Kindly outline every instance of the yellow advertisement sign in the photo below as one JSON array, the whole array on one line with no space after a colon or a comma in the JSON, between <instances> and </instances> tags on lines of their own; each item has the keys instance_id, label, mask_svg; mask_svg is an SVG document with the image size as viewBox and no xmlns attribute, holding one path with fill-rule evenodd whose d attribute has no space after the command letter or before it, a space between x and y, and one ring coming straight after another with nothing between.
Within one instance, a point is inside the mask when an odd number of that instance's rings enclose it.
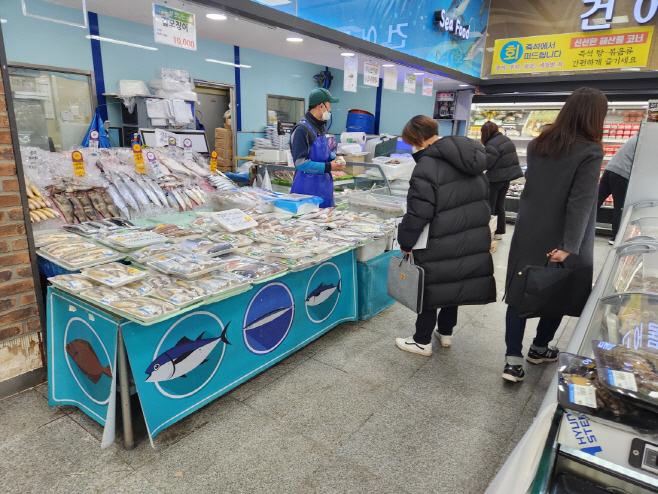
<instances>
[{"instance_id":1,"label":"yellow advertisement sign","mask_svg":"<svg viewBox=\"0 0 658 494\"><path fill-rule=\"evenodd\" d=\"M491 74L515 74L541 72L615 69L647 66L654 26L624 29L599 31L595 34L582 33L572 33L496 40Z\"/></svg>"}]
</instances>

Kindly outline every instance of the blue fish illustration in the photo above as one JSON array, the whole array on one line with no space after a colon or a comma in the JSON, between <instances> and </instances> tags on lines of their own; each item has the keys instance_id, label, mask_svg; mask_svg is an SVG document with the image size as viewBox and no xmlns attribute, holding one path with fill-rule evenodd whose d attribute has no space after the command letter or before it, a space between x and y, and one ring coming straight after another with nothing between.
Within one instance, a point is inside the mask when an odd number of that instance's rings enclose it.
<instances>
[{"instance_id":1,"label":"blue fish illustration","mask_svg":"<svg viewBox=\"0 0 658 494\"><path fill-rule=\"evenodd\" d=\"M192 341L186 337L181 338L174 346L158 356L149 366L145 372L150 375L145 382L158 382L171 380L180 377L187 377L187 373L193 370L200 365L208 361L205 359L220 341L226 344L230 344L226 338L226 334L230 321L225 327L220 337L214 338L203 338L203 331L196 340Z\"/></svg>"},{"instance_id":2,"label":"blue fish illustration","mask_svg":"<svg viewBox=\"0 0 658 494\"><path fill-rule=\"evenodd\" d=\"M244 328L246 330L250 330L255 329L274 321L285 314L293 309L292 307L282 307L274 310L260 317Z\"/></svg>"},{"instance_id":3,"label":"blue fish illustration","mask_svg":"<svg viewBox=\"0 0 658 494\"><path fill-rule=\"evenodd\" d=\"M337 286L332 284L325 285L323 282L314 290L310 293L306 299L306 305L312 306L316 306L321 304L334 294L337 290L339 294L341 290L341 282L340 279Z\"/></svg>"}]
</instances>

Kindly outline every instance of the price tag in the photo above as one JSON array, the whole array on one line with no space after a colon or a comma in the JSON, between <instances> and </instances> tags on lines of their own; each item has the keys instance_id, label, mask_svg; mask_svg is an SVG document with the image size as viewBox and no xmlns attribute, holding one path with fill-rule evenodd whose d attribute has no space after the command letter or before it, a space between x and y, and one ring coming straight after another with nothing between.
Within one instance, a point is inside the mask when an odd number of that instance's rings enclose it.
<instances>
[{"instance_id":1,"label":"price tag","mask_svg":"<svg viewBox=\"0 0 658 494\"><path fill-rule=\"evenodd\" d=\"M98 149L99 145L99 132L96 130L92 130L90 131L89 144L89 148Z\"/></svg>"},{"instance_id":2,"label":"price tag","mask_svg":"<svg viewBox=\"0 0 658 494\"><path fill-rule=\"evenodd\" d=\"M210 172L214 174L215 173L217 172L217 152L212 150L211 154L210 165Z\"/></svg>"},{"instance_id":3,"label":"price tag","mask_svg":"<svg viewBox=\"0 0 658 494\"><path fill-rule=\"evenodd\" d=\"M230 232L234 232L258 226L257 222L244 214L243 210L235 209L212 213L213 219Z\"/></svg>"},{"instance_id":4,"label":"price tag","mask_svg":"<svg viewBox=\"0 0 658 494\"><path fill-rule=\"evenodd\" d=\"M170 158L175 159L176 157L176 138L174 137L169 137L168 139L168 143Z\"/></svg>"},{"instance_id":5,"label":"price tag","mask_svg":"<svg viewBox=\"0 0 658 494\"><path fill-rule=\"evenodd\" d=\"M144 160L140 144L135 143L132 147L134 156L136 170L138 173L143 174L146 172L144 162Z\"/></svg>"},{"instance_id":6,"label":"price tag","mask_svg":"<svg viewBox=\"0 0 658 494\"><path fill-rule=\"evenodd\" d=\"M620 371L616 371L609 369L607 370L608 376L608 380L611 385L620 388L636 392L638 391L636 383L634 374L628 372Z\"/></svg>"},{"instance_id":7,"label":"price tag","mask_svg":"<svg viewBox=\"0 0 658 494\"><path fill-rule=\"evenodd\" d=\"M36 150L31 150L28 157L27 162L27 168L32 170L36 170L37 168L38 158Z\"/></svg>"},{"instance_id":8,"label":"price tag","mask_svg":"<svg viewBox=\"0 0 658 494\"><path fill-rule=\"evenodd\" d=\"M569 384L569 398L570 402L577 405L586 406L592 408L597 408L595 388L592 386L588 386L572 384Z\"/></svg>"},{"instance_id":9,"label":"price tag","mask_svg":"<svg viewBox=\"0 0 658 494\"><path fill-rule=\"evenodd\" d=\"M184 158L186 161L190 161L193 159L192 154L192 141L190 138L186 138L183 140L184 154Z\"/></svg>"},{"instance_id":10,"label":"price tag","mask_svg":"<svg viewBox=\"0 0 658 494\"><path fill-rule=\"evenodd\" d=\"M195 15L168 7L153 3L153 21L155 42L191 50L196 50L196 36Z\"/></svg>"},{"instance_id":11,"label":"price tag","mask_svg":"<svg viewBox=\"0 0 658 494\"><path fill-rule=\"evenodd\" d=\"M75 176L84 177L85 175L85 167L83 158L82 154L78 151L73 151L72 155L72 159L74 171Z\"/></svg>"},{"instance_id":12,"label":"price tag","mask_svg":"<svg viewBox=\"0 0 658 494\"><path fill-rule=\"evenodd\" d=\"M157 160L155 153L152 151L146 151L146 159L148 160L155 175L157 179L158 178L164 175L162 168Z\"/></svg>"}]
</instances>

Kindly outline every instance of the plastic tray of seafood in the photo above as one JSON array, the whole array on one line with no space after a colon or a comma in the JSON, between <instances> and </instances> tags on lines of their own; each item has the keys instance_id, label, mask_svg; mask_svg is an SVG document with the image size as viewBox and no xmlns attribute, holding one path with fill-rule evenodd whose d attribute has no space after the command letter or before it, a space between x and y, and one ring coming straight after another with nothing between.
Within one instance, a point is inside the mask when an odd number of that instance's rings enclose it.
<instances>
[{"instance_id":1,"label":"plastic tray of seafood","mask_svg":"<svg viewBox=\"0 0 658 494\"><path fill-rule=\"evenodd\" d=\"M114 248L126 250L140 249L140 248L155 244L167 242L167 237L150 231L137 231L133 232L122 232L105 235L101 234L97 237L98 240Z\"/></svg>"},{"instance_id":2,"label":"plastic tray of seafood","mask_svg":"<svg viewBox=\"0 0 658 494\"><path fill-rule=\"evenodd\" d=\"M97 282L87 278L83 275L78 273L72 274L64 274L48 278L48 281L55 286L71 293L77 294L85 290L100 286Z\"/></svg>"},{"instance_id":3,"label":"plastic tray of seafood","mask_svg":"<svg viewBox=\"0 0 658 494\"><path fill-rule=\"evenodd\" d=\"M245 235L238 234L220 233L215 233L208 236L209 240L220 243L229 243L237 248L244 247L250 245L254 242L253 239Z\"/></svg>"},{"instance_id":4,"label":"plastic tray of seafood","mask_svg":"<svg viewBox=\"0 0 658 494\"><path fill-rule=\"evenodd\" d=\"M182 308L210 297L210 292L196 283L181 280L177 280L164 287L155 289L149 293L149 297L153 297L173 304L178 308Z\"/></svg>"},{"instance_id":5,"label":"plastic tray of seafood","mask_svg":"<svg viewBox=\"0 0 658 494\"><path fill-rule=\"evenodd\" d=\"M176 252L162 255L155 259L148 262L148 266L161 272L185 279L194 279L206 274L220 269L223 264L212 258L201 256L186 252Z\"/></svg>"},{"instance_id":6,"label":"plastic tray of seafood","mask_svg":"<svg viewBox=\"0 0 658 494\"><path fill-rule=\"evenodd\" d=\"M107 247L84 239L74 240L70 241L62 241L42 247L37 252L38 255L68 270L74 271L109 262L123 259L125 255Z\"/></svg>"},{"instance_id":7,"label":"plastic tray of seafood","mask_svg":"<svg viewBox=\"0 0 658 494\"><path fill-rule=\"evenodd\" d=\"M178 246L170 243L156 243L158 244L153 244L134 251L129 256L130 258L139 263L143 263L168 253L177 251L179 250Z\"/></svg>"},{"instance_id":8,"label":"plastic tray of seafood","mask_svg":"<svg viewBox=\"0 0 658 494\"><path fill-rule=\"evenodd\" d=\"M50 230L48 231L44 231L34 235L34 239L35 247L39 248L44 246L63 241L71 241L75 239L82 239L78 234L66 232L62 232L61 230Z\"/></svg>"},{"instance_id":9,"label":"plastic tray of seafood","mask_svg":"<svg viewBox=\"0 0 658 494\"><path fill-rule=\"evenodd\" d=\"M651 410L658 413L658 353L649 349L637 349L629 348L604 341L594 340L592 344L601 383L614 393L632 403Z\"/></svg>"},{"instance_id":10,"label":"plastic tray of seafood","mask_svg":"<svg viewBox=\"0 0 658 494\"><path fill-rule=\"evenodd\" d=\"M600 378L596 363L593 359L562 352L559 356L558 379L558 402L565 408L622 424L644 431L658 431L658 415L644 408L635 406L622 399L601 384Z\"/></svg>"},{"instance_id":11,"label":"plastic tray of seafood","mask_svg":"<svg viewBox=\"0 0 658 494\"><path fill-rule=\"evenodd\" d=\"M203 288L209 292L212 296L232 290L242 286L250 285L251 281L247 278L228 272L218 272L211 275L194 281L195 285Z\"/></svg>"},{"instance_id":12,"label":"plastic tray of seafood","mask_svg":"<svg viewBox=\"0 0 658 494\"><path fill-rule=\"evenodd\" d=\"M133 298L115 301L109 304L113 312L119 315L123 315L132 320L148 324L157 322L165 316L178 312L178 308L172 303L150 297L137 297Z\"/></svg>"},{"instance_id":13,"label":"plastic tray of seafood","mask_svg":"<svg viewBox=\"0 0 658 494\"><path fill-rule=\"evenodd\" d=\"M198 228L193 229L181 229L174 232L168 233L164 235L169 241L174 243L178 243L182 242L186 240L190 240L202 238L206 236L208 232L205 230Z\"/></svg>"},{"instance_id":14,"label":"plastic tray of seafood","mask_svg":"<svg viewBox=\"0 0 658 494\"><path fill-rule=\"evenodd\" d=\"M253 280L257 280L287 271L289 267L279 263L273 263L271 264L253 259L235 259L224 266L225 271Z\"/></svg>"},{"instance_id":15,"label":"plastic tray of seafood","mask_svg":"<svg viewBox=\"0 0 658 494\"><path fill-rule=\"evenodd\" d=\"M114 262L109 263L82 270L82 274L89 278L107 286L118 287L138 280L148 275L148 271L140 270L125 264Z\"/></svg>"},{"instance_id":16,"label":"plastic tray of seafood","mask_svg":"<svg viewBox=\"0 0 658 494\"><path fill-rule=\"evenodd\" d=\"M92 301L104 304L109 306L114 302L121 300L126 300L141 296L141 294L138 290L124 286L119 287L97 286L97 287L86 290L80 293L81 296Z\"/></svg>"},{"instance_id":17,"label":"plastic tray of seafood","mask_svg":"<svg viewBox=\"0 0 658 494\"><path fill-rule=\"evenodd\" d=\"M178 244L180 248L198 255L202 255L210 257L214 257L230 253L236 250L236 247L229 243L225 242L215 242L205 238L197 238L195 239L188 239Z\"/></svg>"},{"instance_id":18,"label":"plastic tray of seafood","mask_svg":"<svg viewBox=\"0 0 658 494\"><path fill-rule=\"evenodd\" d=\"M174 280L166 274L160 274L150 270L147 270L147 275L134 282L127 283L124 287L131 288L139 291L141 297L148 294L155 289L164 287L170 284Z\"/></svg>"}]
</instances>

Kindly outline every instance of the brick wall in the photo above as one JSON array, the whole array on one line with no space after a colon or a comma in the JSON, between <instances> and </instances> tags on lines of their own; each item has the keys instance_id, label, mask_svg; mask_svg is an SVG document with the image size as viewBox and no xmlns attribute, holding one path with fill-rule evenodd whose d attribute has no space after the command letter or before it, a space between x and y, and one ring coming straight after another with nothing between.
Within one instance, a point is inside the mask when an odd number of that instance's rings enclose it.
<instances>
[{"instance_id":1,"label":"brick wall","mask_svg":"<svg viewBox=\"0 0 658 494\"><path fill-rule=\"evenodd\" d=\"M24 215L12 144L12 140L5 96L5 85L0 80L0 382L35 369L41 366L40 325L33 274L30 260Z\"/></svg>"}]
</instances>

